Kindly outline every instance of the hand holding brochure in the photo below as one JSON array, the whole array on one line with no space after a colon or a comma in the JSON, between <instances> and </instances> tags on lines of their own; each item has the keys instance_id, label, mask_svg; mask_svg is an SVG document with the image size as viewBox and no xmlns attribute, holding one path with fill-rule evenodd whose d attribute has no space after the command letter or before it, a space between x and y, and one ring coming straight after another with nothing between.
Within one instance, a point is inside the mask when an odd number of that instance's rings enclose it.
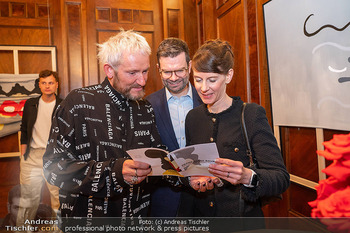
<instances>
[{"instance_id":1,"label":"hand holding brochure","mask_svg":"<svg viewBox=\"0 0 350 233\"><path fill-rule=\"evenodd\" d=\"M219 157L218 151L215 143L207 143L201 144L193 145L170 152L157 148L145 148L135 149L127 151L127 152L133 160L147 163L151 165L152 169L150 176L160 176L167 175L182 176L182 177L198 175L199 176L213 176L208 170L209 164L215 163L215 159Z\"/></svg>"}]
</instances>

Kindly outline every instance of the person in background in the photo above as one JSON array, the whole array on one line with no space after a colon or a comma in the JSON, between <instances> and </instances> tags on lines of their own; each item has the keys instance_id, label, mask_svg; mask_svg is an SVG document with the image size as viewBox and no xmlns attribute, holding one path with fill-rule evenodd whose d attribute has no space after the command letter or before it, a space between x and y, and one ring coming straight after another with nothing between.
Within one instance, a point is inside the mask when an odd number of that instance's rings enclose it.
<instances>
[{"instance_id":1,"label":"person in background","mask_svg":"<svg viewBox=\"0 0 350 233\"><path fill-rule=\"evenodd\" d=\"M222 181L222 185L217 185L214 189L206 191L206 186L195 187L201 192L182 192L179 210L179 216L184 217L262 217L263 214L259 200L260 197L276 195L284 192L289 187L289 175L287 171L279 148L268 121L263 107L254 103L248 104L245 111L245 118L249 141L253 153L258 163L258 167L250 167L250 160L246 153L247 149L241 127L241 111L243 102L239 96L231 97L226 93L226 87L232 80L234 72L233 67L234 55L228 42L217 39L205 42L196 52L192 61L192 67L195 87L204 104L192 110L187 114L186 123L186 137L187 145L215 142L220 156L214 164L209 165L209 171Z\"/></svg>"},{"instance_id":2,"label":"person in background","mask_svg":"<svg viewBox=\"0 0 350 233\"><path fill-rule=\"evenodd\" d=\"M56 212L59 208L59 188L55 186L48 184L45 180L43 173L43 160L42 160L48 141L52 119L55 110L62 100L56 96L56 94L58 87L58 73L50 70L44 70L39 73L39 87L42 94L38 97L29 99L25 102L20 130L21 130L21 151L22 155L20 161L20 183L26 185L22 187L22 198L28 198L32 200L32 207L28 216L33 219L40 202L43 184L46 184L50 194L51 206Z\"/></svg>"},{"instance_id":3,"label":"person in background","mask_svg":"<svg viewBox=\"0 0 350 233\"><path fill-rule=\"evenodd\" d=\"M185 132L185 118L189 110L194 107L199 106L202 102L196 91L189 81L191 68L191 63L188 46L185 41L177 38L167 38L160 43L157 52L157 65L164 87L145 98L151 103L154 110L157 127L163 143L167 147L170 152L177 149L185 147L186 143ZM169 182L163 180L163 182L159 182L158 185L152 193L151 198L151 216L156 217L176 217L180 197L180 189L169 184Z\"/></svg>"},{"instance_id":4,"label":"person in background","mask_svg":"<svg viewBox=\"0 0 350 233\"><path fill-rule=\"evenodd\" d=\"M127 31L122 30L116 35L111 37L105 42L99 45L98 58L103 67L106 76L103 83L74 90L68 95L57 110L53 120L52 130L46 152L43 158L44 162L44 173L48 182L60 188L61 217L87 217L87 220L96 217L120 217L133 219L147 215L150 201L150 193L147 176L151 171L150 165L142 162L132 160L126 151L131 149L155 147L162 148L161 140L155 123L153 110L149 102L142 100L150 66L149 58L151 50L145 38L138 33L131 30Z\"/></svg>"},{"instance_id":5,"label":"person in background","mask_svg":"<svg viewBox=\"0 0 350 233\"><path fill-rule=\"evenodd\" d=\"M21 198L21 190L25 185L18 184L11 189L8 194L8 200L7 205L8 213L5 217L1 225L0 229L3 231L10 231L9 228L11 226L17 226L17 219L21 219L22 221L28 217L24 215L29 212L28 210L32 208L32 202L31 197L25 197ZM20 217L19 214L23 214Z\"/></svg>"}]
</instances>

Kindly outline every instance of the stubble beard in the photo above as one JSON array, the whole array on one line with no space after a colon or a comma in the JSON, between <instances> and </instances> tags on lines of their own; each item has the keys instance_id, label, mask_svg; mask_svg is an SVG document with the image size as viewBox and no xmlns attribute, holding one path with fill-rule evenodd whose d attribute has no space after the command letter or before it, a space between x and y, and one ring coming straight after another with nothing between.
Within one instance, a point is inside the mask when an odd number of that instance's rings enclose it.
<instances>
[{"instance_id":1,"label":"stubble beard","mask_svg":"<svg viewBox=\"0 0 350 233\"><path fill-rule=\"evenodd\" d=\"M141 86L135 83L127 87L123 88L121 88L119 84L120 82L119 78L116 72L115 71L115 76L114 76L116 81L114 82L114 86L113 86L117 92L118 91L121 94L128 99L133 100L133 101L140 100L144 97L145 93L145 88L143 85L142 90L143 91L139 91L137 95L133 95L132 96L131 91L133 88L137 88L141 87Z\"/></svg>"},{"instance_id":2,"label":"stubble beard","mask_svg":"<svg viewBox=\"0 0 350 233\"><path fill-rule=\"evenodd\" d=\"M164 86L171 92L177 94L181 93L187 86L189 82L189 77L185 77L187 78L183 78L181 81L182 85L180 88L176 89L174 89L170 87L169 86L167 81L163 81ZM187 79L187 83L186 81Z\"/></svg>"}]
</instances>

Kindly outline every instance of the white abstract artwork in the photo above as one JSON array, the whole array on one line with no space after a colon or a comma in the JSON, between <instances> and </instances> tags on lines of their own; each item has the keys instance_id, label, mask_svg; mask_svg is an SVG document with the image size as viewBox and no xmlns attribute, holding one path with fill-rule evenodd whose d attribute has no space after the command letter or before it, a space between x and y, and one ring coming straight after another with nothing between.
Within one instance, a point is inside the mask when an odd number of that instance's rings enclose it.
<instances>
[{"instance_id":1,"label":"white abstract artwork","mask_svg":"<svg viewBox=\"0 0 350 233\"><path fill-rule=\"evenodd\" d=\"M273 118L274 125L303 127L324 128L342 130L350 130L350 0L271 0L264 5L264 14L271 94Z\"/></svg>"}]
</instances>

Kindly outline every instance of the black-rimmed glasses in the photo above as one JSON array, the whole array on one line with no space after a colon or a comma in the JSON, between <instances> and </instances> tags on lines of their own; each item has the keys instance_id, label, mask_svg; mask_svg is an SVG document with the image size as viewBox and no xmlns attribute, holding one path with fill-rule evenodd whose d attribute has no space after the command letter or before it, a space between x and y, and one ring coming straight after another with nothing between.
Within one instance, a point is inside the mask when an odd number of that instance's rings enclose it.
<instances>
[{"instance_id":1,"label":"black-rimmed glasses","mask_svg":"<svg viewBox=\"0 0 350 233\"><path fill-rule=\"evenodd\" d=\"M188 68L183 68L183 69L172 71L168 71L159 69L159 71L162 77L164 78L168 78L172 77L173 73L178 77L181 78L185 77L187 73Z\"/></svg>"}]
</instances>

